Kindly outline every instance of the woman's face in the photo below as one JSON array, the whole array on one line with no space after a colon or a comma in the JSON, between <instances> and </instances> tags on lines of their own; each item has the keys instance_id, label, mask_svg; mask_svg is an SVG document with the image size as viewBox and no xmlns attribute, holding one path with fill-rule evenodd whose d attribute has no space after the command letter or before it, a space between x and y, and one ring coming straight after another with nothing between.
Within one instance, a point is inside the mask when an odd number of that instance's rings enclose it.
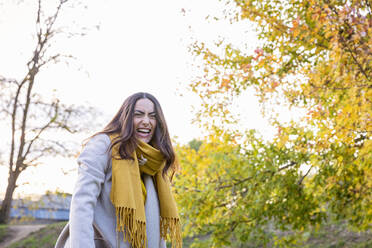
<instances>
[{"instance_id":1,"label":"woman's face","mask_svg":"<svg viewBox=\"0 0 372 248\"><path fill-rule=\"evenodd\" d=\"M150 142L153 136L156 126L156 118L155 107L152 101L146 98L142 98L137 101L134 108L134 114L133 121L135 136L135 138L140 140L146 143Z\"/></svg>"}]
</instances>

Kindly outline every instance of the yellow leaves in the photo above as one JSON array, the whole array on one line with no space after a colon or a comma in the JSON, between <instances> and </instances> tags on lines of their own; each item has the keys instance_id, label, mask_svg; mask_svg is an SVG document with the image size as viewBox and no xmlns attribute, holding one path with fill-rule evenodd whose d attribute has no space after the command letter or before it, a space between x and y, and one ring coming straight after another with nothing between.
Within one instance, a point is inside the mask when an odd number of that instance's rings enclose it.
<instances>
[{"instance_id":1,"label":"yellow leaves","mask_svg":"<svg viewBox=\"0 0 372 248\"><path fill-rule=\"evenodd\" d=\"M274 81L271 83L271 87L274 91L275 89L275 88L279 86L279 82L278 81Z\"/></svg>"},{"instance_id":2,"label":"yellow leaves","mask_svg":"<svg viewBox=\"0 0 372 248\"><path fill-rule=\"evenodd\" d=\"M232 74L226 74L222 77L221 84L219 86L219 90L223 91L227 91L231 89L232 87L233 82L234 84L233 79L234 75Z\"/></svg>"},{"instance_id":3,"label":"yellow leaves","mask_svg":"<svg viewBox=\"0 0 372 248\"><path fill-rule=\"evenodd\" d=\"M225 88L229 89L230 88L229 83L230 83L230 79L224 78L222 80L222 84L221 82L220 88Z\"/></svg>"},{"instance_id":4,"label":"yellow leaves","mask_svg":"<svg viewBox=\"0 0 372 248\"><path fill-rule=\"evenodd\" d=\"M300 32L299 25L299 16L298 18L292 21L292 28L289 30L293 33L293 37L297 37Z\"/></svg>"},{"instance_id":5,"label":"yellow leaves","mask_svg":"<svg viewBox=\"0 0 372 248\"><path fill-rule=\"evenodd\" d=\"M282 134L282 136L281 134L277 143L277 145L279 148L283 148L287 143L289 139L289 135L285 134Z\"/></svg>"},{"instance_id":6,"label":"yellow leaves","mask_svg":"<svg viewBox=\"0 0 372 248\"><path fill-rule=\"evenodd\" d=\"M255 60L257 61L260 57L264 55L263 49L261 48L256 48L254 51L254 53L257 55L252 59Z\"/></svg>"},{"instance_id":7,"label":"yellow leaves","mask_svg":"<svg viewBox=\"0 0 372 248\"><path fill-rule=\"evenodd\" d=\"M362 186L359 182L358 184L355 185L355 191L359 192L361 190Z\"/></svg>"},{"instance_id":8,"label":"yellow leaves","mask_svg":"<svg viewBox=\"0 0 372 248\"><path fill-rule=\"evenodd\" d=\"M244 73L246 73L250 71L252 66L250 65L252 64L242 64L241 67L243 69Z\"/></svg>"},{"instance_id":9,"label":"yellow leaves","mask_svg":"<svg viewBox=\"0 0 372 248\"><path fill-rule=\"evenodd\" d=\"M361 226L368 221L365 213L371 213L371 196L367 196L365 187L372 188L372 148L371 133L372 103L371 74L372 60L370 54L372 43L372 29L363 14L352 0L349 4L354 6L353 15L338 1L321 2L312 0L307 8L304 1L276 2L275 7L255 0L245 2L238 1L244 15L256 23L263 45L252 52L233 50L230 45L227 53L220 57L207 50L205 54L206 67L205 72L209 77L204 78L203 84L199 84L196 90L207 103L202 106L205 110L206 121L221 126L231 122L224 108L231 103L232 94L254 87L263 104L267 106L282 99L291 106L304 108L308 111L306 117L297 123L288 124L270 145L281 153L276 157L271 154L262 159L260 152L256 151L250 156L258 158L251 164L243 164L234 148L240 141L249 147L251 141L244 137L235 142L221 138L223 131L216 134L217 138L202 146L199 152L185 157L186 170L185 177L191 177L178 186L191 185L189 192L200 191L208 194L204 200L210 205L214 206L216 200L225 199L230 208L224 207L224 214L235 207L239 199L227 194L223 195L211 187L218 185L228 186L232 182L229 176L233 175L237 178L247 172L247 167L252 166L254 171L267 165L269 170L288 153L301 153L300 157L291 157L296 162L306 160L305 165L314 167L302 183L303 189L311 199L317 199L319 206L314 206L314 216L327 211L320 208L322 204L327 204L327 210L348 218ZM246 211L252 214L252 207L267 212L279 205L282 191L276 192L275 200L272 196L265 198L273 187L280 185L285 188L281 181L269 177L265 190L259 187L251 188L246 192L256 192L268 204L260 205L256 195L248 193ZM210 219L207 213L216 215L215 219L225 216L202 206L197 216ZM291 222L298 218L283 214L280 218L282 222ZM286 10L290 19L277 15L279 6ZM263 175L252 173L246 174L246 178L253 175L258 186L263 181L257 181ZM273 115L268 117L276 124L281 125L280 119ZM242 41L249 45L250 41L241 32ZM291 205L294 212L300 209L302 205ZM298 185L299 179L295 176L292 185ZM187 200L196 201L197 193ZM293 175L288 173L285 182ZM332 9L337 10L341 15L335 14ZM270 204L278 198L277 204ZM298 138L292 138L295 132ZM346 22L350 22L350 29Z\"/></svg>"},{"instance_id":10,"label":"yellow leaves","mask_svg":"<svg viewBox=\"0 0 372 248\"><path fill-rule=\"evenodd\" d=\"M364 141L364 144L361 150L360 151L360 155L364 157L366 157L370 159L372 158L372 153L371 155L372 147L372 141L371 139L367 139L369 140ZM371 173L372 175L372 170Z\"/></svg>"},{"instance_id":11,"label":"yellow leaves","mask_svg":"<svg viewBox=\"0 0 372 248\"><path fill-rule=\"evenodd\" d=\"M262 67L266 64L266 60L265 59L261 59L261 61L260 59L257 65L260 69Z\"/></svg>"}]
</instances>

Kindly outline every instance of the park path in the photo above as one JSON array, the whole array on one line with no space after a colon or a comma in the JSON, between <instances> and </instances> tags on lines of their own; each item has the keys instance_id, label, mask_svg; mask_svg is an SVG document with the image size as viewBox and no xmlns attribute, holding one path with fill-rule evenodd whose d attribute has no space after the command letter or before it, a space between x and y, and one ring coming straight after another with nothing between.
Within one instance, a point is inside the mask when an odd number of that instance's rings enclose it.
<instances>
[{"instance_id":1,"label":"park path","mask_svg":"<svg viewBox=\"0 0 372 248\"><path fill-rule=\"evenodd\" d=\"M8 233L10 234L4 241L0 243L0 248L5 248L11 245L12 243L17 241L27 236L32 232L38 231L40 229L46 226L47 225L38 224L40 225L10 225L9 228Z\"/></svg>"}]
</instances>

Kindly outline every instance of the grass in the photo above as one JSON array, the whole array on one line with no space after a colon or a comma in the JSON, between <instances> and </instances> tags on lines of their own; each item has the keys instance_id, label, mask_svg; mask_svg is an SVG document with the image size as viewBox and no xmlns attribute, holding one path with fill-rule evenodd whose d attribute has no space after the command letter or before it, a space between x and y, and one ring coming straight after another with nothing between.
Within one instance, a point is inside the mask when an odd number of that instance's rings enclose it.
<instances>
[{"instance_id":1,"label":"grass","mask_svg":"<svg viewBox=\"0 0 372 248\"><path fill-rule=\"evenodd\" d=\"M306 243L300 247L317 248L372 248L372 236L371 232L356 232L348 231L345 224L341 222L337 223L327 224L322 225L320 229L312 233ZM64 222L50 224L36 232L31 233L29 236L13 244L8 248L53 248L59 234L66 223ZM189 248L194 240L191 238L185 238L183 248ZM0 225L0 241L2 236L6 234L7 226L5 225ZM251 243L249 247L263 247L261 246L256 246ZM170 247L169 242L167 247Z\"/></svg>"},{"instance_id":2,"label":"grass","mask_svg":"<svg viewBox=\"0 0 372 248\"><path fill-rule=\"evenodd\" d=\"M319 227L320 228L311 232L308 239L304 243L300 242L300 244L291 246L291 247L302 248L372 248L372 230L364 232L355 232L348 229L347 224L343 221L337 221L339 222L325 223ZM237 244L233 242L230 246L223 247L228 248L233 248L264 247L271 248L275 247L271 242L265 246L261 241L262 241L259 237L250 239L244 244ZM185 238L183 248L189 248L193 243L194 239L190 238ZM208 239L211 237L205 236L204 239ZM199 240L203 238L203 237L199 237Z\"/></svg>"},{"instance_id":3,"label":"grass","mask_svg":"<svg viewBox=\"0 0 372 248\"><path fill-rule=\"evenodd\" d=\"M347 248L351 247L356 248L372 248L372 232L355 232L348 230L345 222L340 221L330 224L323 224L319 230L313 232L309 238L306 243L307 247L328 248Z\"/></svg>"},{"instance_id":4,"label":"grass","mask_svg":"<svg viewBox=\"0 0 372 248\"><path fill-rule=\"evenodd\" d=\"M8 225L2 225L4 224L0 225L0 242L2 242L7 235L8 231Z\"/></svg>"},{"instance_id":5,"label":"grass","mask_svg":"<svg viewBox=\"0 0 372 248\"><path fill-rule=\"evenodd\" d=\"M54 223L47 226L43 228L38 231L32 233L28 236L27 237L12 244L9 248L53 248L57 239L59 235L66 223L67 222L57 222L59 223Z\"/></svg>"}]
</instances>

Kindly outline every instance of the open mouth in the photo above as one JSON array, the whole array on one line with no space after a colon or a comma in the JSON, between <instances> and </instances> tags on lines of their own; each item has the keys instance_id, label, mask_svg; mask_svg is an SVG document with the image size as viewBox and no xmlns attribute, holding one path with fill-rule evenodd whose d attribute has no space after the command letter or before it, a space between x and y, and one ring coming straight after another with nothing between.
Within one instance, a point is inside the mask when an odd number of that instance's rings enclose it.
<instances>
[{"instance_id":1,"label":"open mouth","mask_svg":"<svg viewBox=\"0 0 372 248\"><path fill-rule=\"evenodd\" d=\"M138 131L136 132L143 135L147 135L150 134L151 130L152 129L146 128L139 128L135 130Z\"/></svg>"}]
</instances>

